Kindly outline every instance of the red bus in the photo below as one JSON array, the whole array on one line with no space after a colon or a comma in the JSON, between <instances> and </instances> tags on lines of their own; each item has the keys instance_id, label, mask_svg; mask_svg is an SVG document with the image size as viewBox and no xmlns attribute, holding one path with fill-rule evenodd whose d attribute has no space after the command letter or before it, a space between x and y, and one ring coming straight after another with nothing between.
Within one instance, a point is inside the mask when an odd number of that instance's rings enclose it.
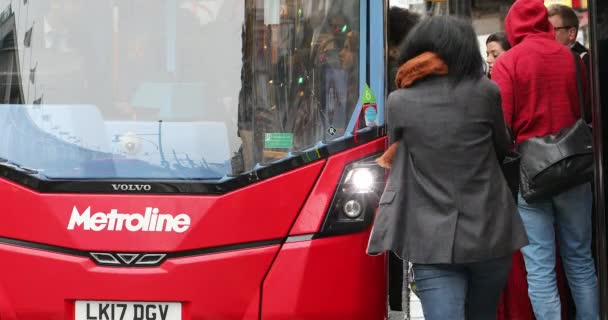
<instances>
[{"instance_id":1,"label":"red bus","mask_svg":"<svg viewBox=\"0 0 608 320\"><path fill-rule=\"evenodd\" d=\"M384 171L373 164L373 157L385 149L383 118L383 2L338 0L249 1L235 0L32 1L0 0L0 90L4 99L0 107L0 204L4 224L0 224L0 319L134 320L139 319L382 319L387 315L385 257L367 257L365 250L374 211L383 188ZM360 98L366 87L379 96L377 104Z\"/></svg>"},{"instance_id":2,"label":"red bus","mask_svg":"<svg viewBox=\"0 0 608 320\"><path fill-rule=\"evenodd\" d=\"M386 174L372 160L386 148L383 103L387 92L386 19L389 6L400 5L423 14L471 14L482 43L485 35L498 30L508 7L496 1L344 0L60 0L0 0L0 92L4 98L0 106L0 255L0 320L71 319L77 320L300 319L387 319L387 257L364 254L374 213ZM596 254L604 320L608 318L608 285L606 269L604 122L602 88L608 84L605 58L608 3L589 0L574 4L588 22L582 34L593 51L592 65L596 144Z\"/></svg>"}]
</instances>

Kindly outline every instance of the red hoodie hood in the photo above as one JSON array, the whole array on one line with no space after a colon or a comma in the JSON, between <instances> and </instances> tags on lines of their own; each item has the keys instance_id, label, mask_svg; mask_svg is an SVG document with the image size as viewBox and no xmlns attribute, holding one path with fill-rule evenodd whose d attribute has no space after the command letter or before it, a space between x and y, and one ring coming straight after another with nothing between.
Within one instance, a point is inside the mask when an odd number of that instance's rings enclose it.
<instances>
[{"instance_id":1,"label":"red hoodie hood","mask_svg":"<svg viewBox=\"0 0 608 320\"><path fill-rule=\"evenodd\" d=\"M523 41L527 36L534 35L545 36L554 40L554 29L548 19L548 12L542 0L517 0L511 7L505 19L505 29L509 42L513 47Z\"/></svg>"}]
</instances>

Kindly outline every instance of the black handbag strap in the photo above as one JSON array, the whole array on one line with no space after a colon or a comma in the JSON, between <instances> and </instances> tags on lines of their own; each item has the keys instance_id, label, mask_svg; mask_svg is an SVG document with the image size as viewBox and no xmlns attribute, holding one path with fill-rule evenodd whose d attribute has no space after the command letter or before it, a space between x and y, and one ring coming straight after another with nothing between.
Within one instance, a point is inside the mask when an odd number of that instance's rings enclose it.
<instances>
[{"instance_id":1,"label":"black handbag strap","mask_svg":"<svg viewBox=\"0 0 608 320\"><path fill-rule=\"evenodd\" d=\"M573 51L571 50L572 53L574 58L576 70L576 79L578 95L579 100L580 112L580 117L585 121L586 121L585 110L584 96L582 86L582 73L580 63L581 60L579 55Z\"/></svg>"}]
</instances>

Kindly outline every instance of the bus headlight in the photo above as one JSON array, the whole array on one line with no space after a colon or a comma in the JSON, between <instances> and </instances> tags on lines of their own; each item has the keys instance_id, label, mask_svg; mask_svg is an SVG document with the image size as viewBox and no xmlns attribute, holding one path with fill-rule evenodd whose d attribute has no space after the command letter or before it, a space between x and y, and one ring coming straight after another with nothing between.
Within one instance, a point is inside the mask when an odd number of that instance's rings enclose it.
<instances>
[{"instance_id":1,"label":"bus headlight","mask_svg":"<svg viewBox=\"0 0 608 320\"><path fill-rule=\"evenodd\" d=\"M379 202L379 198L384 188L385 178L385 170L376 164L374 160L377 155L348 164L343 171L342 177L336 189L335 193L319 234L321 237L342 234L358 232L366 229L372 223L374 214Z\"/></svg>"},{"instance_id":2,"label":"bus headlight","mask_svg":"<svg viewBox=\"0 0 608 320\"><path fill-rule=\"evenodd\" d=\"M362 209L362 205L359 201L355 200L350 200L345 203L343 210L346 216L352 219L356 219L357 218L361 215Z\"/></svg>"},{"instance_id":3,"label":"bus headlight","mask_svg":"<svg viewBox=\"0 0 608 320\"><path fill-rule=\"evenodd\" d=\"M339 187L344 193L353 194L368 194L377 192L381 187L384 181L384 169L381 168L374 163L366 162L359 162L352 164L345 169L345 174L342 179Z\"/></svg>"},{"instance_id":4,"label":"bus headlight","mask_svg":"<svg viewBox=\"0 0 608 320\"><path fill-rule=\"evenodd\" d=\"M356 193L364 193L371 192L373 188L374 184L374 176L371 171L367 168L356 168L350 171L352 178L352 183Z\"/></svg>"}]
</instances>

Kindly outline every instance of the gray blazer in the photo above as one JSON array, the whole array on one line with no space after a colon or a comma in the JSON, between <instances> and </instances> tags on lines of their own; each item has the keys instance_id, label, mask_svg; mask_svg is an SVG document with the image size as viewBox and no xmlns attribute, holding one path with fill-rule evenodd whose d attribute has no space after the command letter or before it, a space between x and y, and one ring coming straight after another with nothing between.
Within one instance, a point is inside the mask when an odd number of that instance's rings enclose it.
<instances>
[{"instance_id":1,"label":"gray blazer","mask_svg":"<svg viewBox=\"0 0 608 320\"><path fill-rule=\"evenodd\" d=\"M512 195L507 185L499 164L508 150L509 142L502 111L499 89L493 82L484 77L478 80L464 80L456 84L446 76L428 78L415 83L411 88L396 90L388 96L387 115L390 142L400 140L386 187L380 201L368 247L368 254L378 254L388 250L393 251L405 260L423 264L475 262L507 256L528 243L525 232Z\"/></svg>"}]
</instances>

